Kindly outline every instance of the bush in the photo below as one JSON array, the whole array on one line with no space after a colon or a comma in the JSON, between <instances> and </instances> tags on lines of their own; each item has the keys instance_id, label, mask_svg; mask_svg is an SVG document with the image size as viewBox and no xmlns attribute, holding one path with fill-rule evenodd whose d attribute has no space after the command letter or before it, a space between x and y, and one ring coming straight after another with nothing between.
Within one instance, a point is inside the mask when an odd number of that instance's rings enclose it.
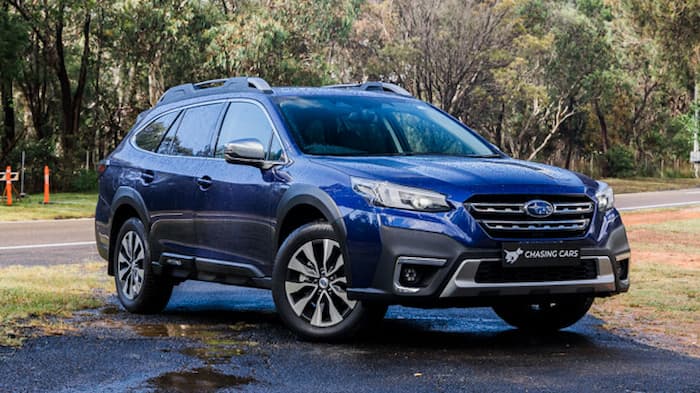
<instances>
[{"instance_id":1,"label":"bush","mask_svg":"<svg viewBox=\"0 0 700 393\"><path fill-rule=\"evenodd\" d=\"M71 182L71 191L80 192L93 192L98 190L98 176L96 170L87 170L83 169L75 173Z\"/></svg>"},{"instance_id":2,"label":"bush","mask_svg":"<svg viewBox=\"0 0 700 393\"><path fill-rule=\"evenodd\" d=\"M612 177L618 177L620 178L631 177L635 175L635 161L633 152L628 147L617 145L610 148L605 155L607 166L607 176Z\"/></svg>"},{"instance_id":3,"label":"bush","mask_svg":"<svg viewBox=\"0 0 700 393\"><path fill-rule=\"evenodd\" d=\"M5 165L12 165L13 171L19 171L21 166L21 152L24 151L26 155L25 170L25 192L30 193L39 193L43 191L44 172L44 166L47 165L51 168L52 174L51 182L52 184L52 192L55 188L55 174L58 164L58 160L55 150L55 142L53 138L47 138L38 141L32 140L24 141L17 146L9 156L7 162L0 163L4 171Z\"/></svg>"}]
</instances>

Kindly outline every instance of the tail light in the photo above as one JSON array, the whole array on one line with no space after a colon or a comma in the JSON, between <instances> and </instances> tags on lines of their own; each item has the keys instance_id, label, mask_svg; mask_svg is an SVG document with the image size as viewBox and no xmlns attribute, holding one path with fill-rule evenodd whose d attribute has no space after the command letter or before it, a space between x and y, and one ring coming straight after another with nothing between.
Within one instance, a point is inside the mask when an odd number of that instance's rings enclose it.
<instances>
[{"instance_id":1,"label":"tail light","mask_svg":"<svg viewBox=\"0 0 700 393\"><path fill-rule=\"evenodd\" d=\"M107 160L102 160L98 163L97 168L98 177L100 176L106 171L109 164L109 161Z\"/></svg>"}]
</instances>

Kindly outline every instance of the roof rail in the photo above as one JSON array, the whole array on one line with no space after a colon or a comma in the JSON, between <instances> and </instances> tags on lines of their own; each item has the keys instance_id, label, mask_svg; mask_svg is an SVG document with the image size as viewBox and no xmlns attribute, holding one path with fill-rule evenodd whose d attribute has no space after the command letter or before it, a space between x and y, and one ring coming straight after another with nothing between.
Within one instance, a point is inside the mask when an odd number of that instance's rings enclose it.
<instances>
[{"instance_id":1,"label":"roof rail","mask_svg":"<svg viewBox=\"0 0 700 393\"><path fill-rule=\"evenodd\" d=\"M383 82L371 81L369 82L353 84L341 84L322 86L326 88L347 89L370 91L386 92L404 96L412 97L412 94L403 88L395 84Z\"/></svg>"},{"instance_id":2,"label":"roof rail","mask_svg":"<svg viewBox=\"0 0 700 393\"><path fill-rule=\"evenodd\" d=\"M240 92L254 90L260 91L267 94L271 94L273 92L270 86L264 79L257 77L235 77L231 78L219 79L205 81L196 83L189 83L176 86L169 89L161 96L155 106L157 106L182 100L190 98L228 92Z\"/></svg>"}]
</instances>

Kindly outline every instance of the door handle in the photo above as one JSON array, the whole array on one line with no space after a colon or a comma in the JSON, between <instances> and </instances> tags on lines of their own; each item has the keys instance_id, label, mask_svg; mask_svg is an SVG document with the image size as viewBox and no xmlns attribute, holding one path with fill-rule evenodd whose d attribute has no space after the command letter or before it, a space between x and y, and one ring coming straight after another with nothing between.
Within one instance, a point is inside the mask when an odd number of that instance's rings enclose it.
<instances>
[{"instance_id":1,"label":"door handle","mask_svg":"<svg viewBox=\"0 0 700 393\"><path fill-rule=\"evenodd\" d=\"M155 178L154 172L150 170L146 170L141 172L141 177L143 181L145 184L149 184L153 182Z\"/></svg>"},{"instance_id":2,"label":"door handle","mask_svg":"<svg viewBox=\"0 0 700 393\"><path fill-rule=\"evenodd\" d=\"M211 187L213 183L213 181L211 177L205 175L197 179L197 184L199 185L200 189L205 190Z\"/></svg>"}]
</instances>

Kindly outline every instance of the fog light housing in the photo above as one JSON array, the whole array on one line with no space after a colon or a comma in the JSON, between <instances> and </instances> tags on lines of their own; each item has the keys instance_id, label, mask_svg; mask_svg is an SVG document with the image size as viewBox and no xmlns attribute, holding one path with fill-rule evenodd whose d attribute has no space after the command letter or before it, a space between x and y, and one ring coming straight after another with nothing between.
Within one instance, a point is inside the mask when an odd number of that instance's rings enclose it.
<instances>
[{"instance_id":1,"label":"fog light housing","mask_svg":"<svg viewBox=\"0 0 700 393\"><path fill-rule=\"evenodd\" d=\"M627 258L622 260L618 261L618 265L617 274L619 279L622 280L627 280L629 276L629 258Z\"/></svg>"},{"instance_id":2,"label":"fog light housing","mask_svg":"<svg viewBox=\"0 0 700 393\"><path fill-rule=\"evenodd\" d=\"M436 274L446 264L448 260L442 259L415 257L398 257L394 277L395 281L395 288L398 292L407 293L413 293L417 292L422 288L428 287L431 283Z\"/></svg>"}]
</instances>

